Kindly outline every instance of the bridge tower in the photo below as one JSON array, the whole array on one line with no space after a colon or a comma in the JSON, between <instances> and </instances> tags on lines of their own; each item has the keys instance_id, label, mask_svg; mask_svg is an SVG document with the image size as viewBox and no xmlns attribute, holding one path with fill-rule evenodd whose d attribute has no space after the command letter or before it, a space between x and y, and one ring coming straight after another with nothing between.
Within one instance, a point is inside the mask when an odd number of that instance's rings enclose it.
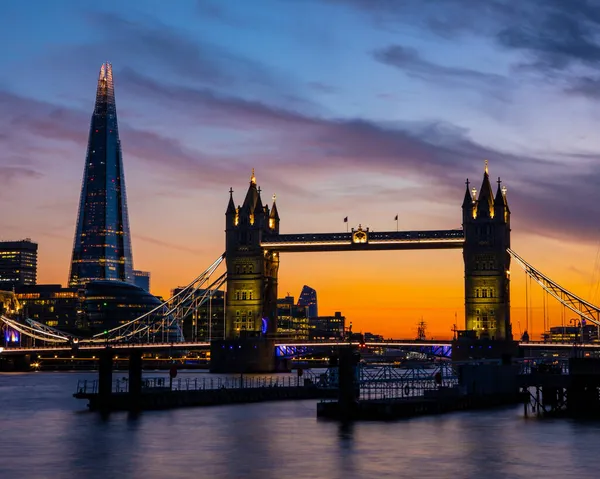
<instances>
[{"instance_id":1,"label":"bridge tower","mask_svg":"<svg viewBox=\"0 0 600 479\"><path fill-rule=\"evenodd\" d=\"M277 297L277 279L279 263L279 253L265 250L261 246L261 237L266 234L277 234L279 230L279 217L274 196L272 209L262 203L260 187L257 187L253 169L249 187L242 205L235 208L232 189L226 213L226 246L227 288L225 334L227 340L250 337L262 337L276 333Z\"/></svg>"},{"instance_id":2,"label":"bridge tower","mask_svg":"<svg viewBox=\"0 0 600 479\"><path fill-rule=\"evenodd\" d=\"M506 190L499 177L497 189L494 197L488 173L488 166L486 162L482 185L478 197L475 187L470 191L468 179L462 208L463 212L463 226L465 238L463 253L465 269L465 310L466 330L470 332L470 336L480 340L513 341L510 318L510 256L507 250L510 246L510 212L506 196Z\"/></svg>"}]
</instances>

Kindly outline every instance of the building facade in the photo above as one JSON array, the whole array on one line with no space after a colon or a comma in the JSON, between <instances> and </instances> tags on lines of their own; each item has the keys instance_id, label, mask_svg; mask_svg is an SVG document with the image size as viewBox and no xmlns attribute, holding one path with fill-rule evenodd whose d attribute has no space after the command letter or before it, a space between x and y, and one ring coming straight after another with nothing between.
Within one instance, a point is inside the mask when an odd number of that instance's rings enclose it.
<instances>
[{"instance_id":1,"label":"building facade","mask_svg":"<svg viewBox=\"0 0 600 479\"><path fill-rule=\"evenodd\" d=\"M94 280L112 280L133 282L133 267L130 234L122 155L118 129L112 70L111 64L105 63L101 67L97 88L95 105L91 120L86 159L73 249L69 282L69 286L78 286Z\"/></svg>"},{"instance_id":2,"label":"building facade","mask_svg":"<svg viewBox=\"0 0 600 479\"><path fill-rule=\"evenodd\" d=\"M225 333L226 339L234 339L242 337L256 337L277 333L277 276L279 264L279 253L265 250L261 246L261 235L275 234L279 233L279 217L274 198L272 209L263 204L253 171L243 205L236 207L233 198L233 190L230 190L230 197L226 213L226 248L227 282L226 313Z\"/></svg>"},{"instance_id":3,"label":"building facade","mask_svg":"<svg viewBox=\"0 0 600 479\"><path fill-rule=\"evenodd\" d=\"M303 307L295 304L293 295L277 299L277 328L278 335L289 339L306 340L309 336L309 319L307 315L308 307Z\"/></svg>"},{"instance_id":4,"label":"building facade","mask_svg":"<svg viewBox=\"0 0 600 479\"><path fill-rule=\"evenodd\" d=\"M112 280L97 280L86 284L81 303L82 323L81 328L86 330L90 334L96 334L125 324L160 306L162 302L156 297L133 284ZM161 341L172 340L180 335L175 329L171 332L161 331L155 334L152 330L148 330L147 341ZM156 312L157 318L167 309L163 307Z\"/></svg>"},{"instance_id":5,"label":"building facade","mask_svg":"<svg viewBox=\"0 0 600 479\"><path fill-rule=\"evenodd\" d=\"M298 299L298 304L296 304L300 307L307 308L307 316L310 318L314 318L318 316L318 311L317 294L316 290L306 285L304 285Z\"/></svg>"},{"instance_id":6,"label":"building facade","mask_svg":"<svg viewBox=\"0 0 600 479\"><path fill-rule=\"evenodd\" d=\"M506 196L506 189L502 187L500 177L495 197L493 193L486 164L482 185L478 197L475 188L470 190L468 181L462 208L465 239L463 251L465 271L465 314L466 330L473 332L477 339L504 340L512 340L512 334L510 318L510 255L507 250L510 246L510 213Z\"/></svg>"},{"instance_id":7,"label":"building facade","mask_svg":"<svg viewBox=\"0 0 600 479\"><path fill-rule=\"evenodd\" d=\"M40 285L21 286L15 290L15 295L22 307L22 314L25 318L29 318L44 324L48 326L56 328L66 332L71 332L81 329L82 325L81 310L81 303L83 299L84 290L77 288L64 288L60 285L46 284Z\"/></svg>"},{"instance_id":8,"label":"building facade","mask_svg":"<svg viewBox=\"0 0 600 479\"><path fill-rule=\"evenodd\" d=\"M150 285L151 273L146 271L137 270L133 270L133 274L134 284L139 287L149 292L150 290Z\"/></svg>"},{"instance_id":9,"label":"building facade","mask_svg":"<svg viewBox=\"0 0 600 479\"><path fill-rule=\"evenodd\" d=\"M345 338L345 316L343 316L341 312L335 312L333 316L321 316L309 319L309 339L326 339L337 340Z\"/></svg>"},{"instance_id":10,"label":"building facade","mask_svg":"<svg viewBox=\"0 0 600 479\"><path fill-rule=\"evenodd\" d=\"M15 288L26 285L35 285L37 278L37 257L38 245L29 239L18 241L6 241L0 242L0 291L11 291Z\"/></svg>"},{"instance_id":11,"label":"building facade","mask_svg":"<svg viewBox=\"0 0 600 479\"><path fill-rule=\"evenodd\" d=\"M572 343L590 343L598 341L598 327L595 325L585 325L581 326L560 326L552 327L543 334L543 340L547 342L557 342L561 343L565 342Z\"/></svg>"}]
</instances>

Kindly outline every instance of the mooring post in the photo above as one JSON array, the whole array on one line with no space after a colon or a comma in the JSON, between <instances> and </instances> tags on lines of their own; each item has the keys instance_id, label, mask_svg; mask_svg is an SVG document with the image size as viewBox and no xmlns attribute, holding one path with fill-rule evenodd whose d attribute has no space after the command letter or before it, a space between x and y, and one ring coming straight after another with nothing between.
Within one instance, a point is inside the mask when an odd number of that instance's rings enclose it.
<instances>
[{"instance_id":1,"label":"mooring post","mask_svg":"<svg viewBox=\"0 0 600 479\"><path fill-rule=\"evenodd\" d=\"M105 403L112 394L112 369L113 365L112 348L107 347L99 353L98 379L98 392L102 403Z\"/></svg>"},{"instance_id":2,"label":"mooring post","mask_svg":"<svg viewBox=\"0 0 600 479\"><path fill-rule=\"evenodd\" d=\"M349 346L339 348L338 373L338 400L340 419L350 419L355 411L358 400L359 391L356 376L356 368L359 361L359 353L355 351L355 347Z\"/></svg>"},{"instance_id":3,"label":"mooring post","mask_svg":"<svg viewBox=\"0 0 600 479\"><path fill-rule=\"evenodd\" d=\"M131 405L133 406L138 403L141 396L142 386L142 351L138 350L134 350L130 352L129 359L129 393L131 400Z\"/></svg>"}]
</instances>

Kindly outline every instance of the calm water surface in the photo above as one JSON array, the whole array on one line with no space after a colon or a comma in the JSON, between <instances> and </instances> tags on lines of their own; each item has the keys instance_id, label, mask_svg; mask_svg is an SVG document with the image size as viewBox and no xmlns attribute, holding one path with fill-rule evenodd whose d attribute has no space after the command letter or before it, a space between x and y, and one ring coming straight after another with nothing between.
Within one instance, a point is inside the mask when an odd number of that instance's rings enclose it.
<instances>
[{"instance_id":1,"label":"calm water surface","mask_svg":"<svg viewBox=\"0 0 600 479\"><path fill-rule=\"evenodd\" d=\"M562 420L523 419L521 408L489 412L461 413L388 423L359 423L346 429L333 422L316 421L316 401L284 402L147 412L134 419L125 413L116 413L105 419L86 411L85 402L71 398L78 379L94 379L94 373L40 373L0 374L0 478L145 478L274 478L486 478L600 478L600 460L597 452L600 441L600 423L585 423ZM183 377L202 377L204 373L184 373Z\"/></svg>"}]
</instances>

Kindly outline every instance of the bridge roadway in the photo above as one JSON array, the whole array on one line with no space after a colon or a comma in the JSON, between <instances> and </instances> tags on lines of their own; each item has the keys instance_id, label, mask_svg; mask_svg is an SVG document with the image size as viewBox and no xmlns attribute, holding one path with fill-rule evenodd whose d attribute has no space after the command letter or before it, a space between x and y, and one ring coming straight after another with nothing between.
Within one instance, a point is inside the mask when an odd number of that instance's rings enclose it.
<instances>
[{"instance_id":1,"label":"bridge roadway","mask_svg":"<svg viewBox=\"0 0 600 479\"><path fill-rule=\"evenodd\" d=\"M339 233L282 234L263 237L260 246L271 251L284 252L298 252L376 250L452 249L458 249L463 247L464 241L464 233L462 229L456 230L412 231L377 232L359 229L358 231Z\"/></svg>"},{"instance_id":2,"label":"bridge roadway","mask_svg":"<svg viewBox=\"0 0 600 479\"><path fill-rule=\"evenodd\" d=\"M345 341L295 341L275 342L275 347L335 347L352 345L357 346L364 345L368 347L449 347L453 344L449 341L421 340L389 340L380 342L367 342L363 343L356 341L349 342ZM0 348L0 355L17 355L50 352L65 352L74 350L95 352L103 350L107 347L106 343L94 343L92 344L65 345L55 346ZM156 351L172 349L182 350L191 349L206 349L210 346L209 342L190 341L178 343L124 343L108 344L114 350L130 350L141 349L145 351ZM520 347L539 349L566 349L575 347L591 350L600 350L600 344L574 344L570 342L561 343L553 342L531 341L518 343Z\"/></svg>"}]
</instances>

